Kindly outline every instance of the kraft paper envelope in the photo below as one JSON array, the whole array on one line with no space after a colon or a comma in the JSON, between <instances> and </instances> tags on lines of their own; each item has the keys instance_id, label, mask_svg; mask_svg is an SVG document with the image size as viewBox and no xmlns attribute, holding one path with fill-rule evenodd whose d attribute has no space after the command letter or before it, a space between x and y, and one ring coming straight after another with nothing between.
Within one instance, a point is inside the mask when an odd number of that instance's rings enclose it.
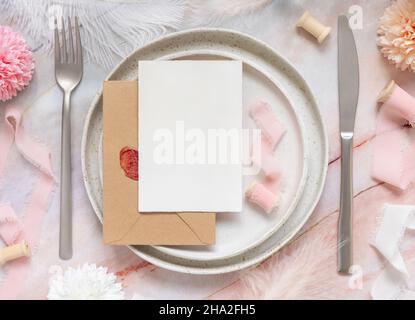
<instances>
[{"instance_id":1,"label":"kraft paper envelope","mask_svg":"<svg viewBox=\"0 0 415 320\"><path fill-rule=\"evenodd\" d=\"M210 245L215 243L215 213L190 212L174 213L139 213L137 200L138 182L133 176L126 174L120 163L120 152L124 147L137 150L138 94L137 81L105 81L103 92L103 138L104 142L103 151L104 215L104 243L115 245Z\"/></svg>"}]
</instances>

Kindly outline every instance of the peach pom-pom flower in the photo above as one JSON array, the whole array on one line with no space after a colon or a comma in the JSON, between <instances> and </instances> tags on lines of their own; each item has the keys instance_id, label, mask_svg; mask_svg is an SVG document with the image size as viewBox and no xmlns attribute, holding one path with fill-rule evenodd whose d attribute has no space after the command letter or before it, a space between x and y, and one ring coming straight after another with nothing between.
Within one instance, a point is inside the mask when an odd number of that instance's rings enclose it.
<instances>
[{"instance_id":1,"label":"peach pom-pom flower","mask_svg":"<svg viewBox=\"0 0 415 320\"><path fill-rule=\"evenodd\" d=\"M391 63L395 63L396 67L405 70L415 71L415 1L411 0L396 0L385 10L384 14L380 19L380 25L378 29L378 45L383 54Z\"/></svg>"},{"instance_id":2,"label":"peach pom-pom flower","mask_svg":"<svg viewBox=\"0 0 415 320\"><path fill-rule=\"evenodd\" d=\"M10 27L4 26L0 26L0 101L5 101L10 99L13 97L26 86L27 86L32 77L34 66L33 56L27 44L23 38L19 33L13 31Z\"/></svg>"}]
</instances>

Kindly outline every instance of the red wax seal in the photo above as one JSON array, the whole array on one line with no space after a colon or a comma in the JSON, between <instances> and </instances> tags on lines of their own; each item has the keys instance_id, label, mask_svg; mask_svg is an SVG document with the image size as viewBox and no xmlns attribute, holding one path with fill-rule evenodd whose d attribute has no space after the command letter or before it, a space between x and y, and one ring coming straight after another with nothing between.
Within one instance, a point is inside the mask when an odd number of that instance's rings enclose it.
<instances>
[{"instance_id":1,"label":"red wax seal","mask_svg":"<svg viewBox=\"0 0 415 320\"><path fill-rule=\"evenodd\" d=\"M126 176L131 179L137 181L138 179L138 151L135 149L128 147L123 147L120 151L119 158L120 156L120 165L122 169L123 169Z\"/></svg>"}]
</instances>

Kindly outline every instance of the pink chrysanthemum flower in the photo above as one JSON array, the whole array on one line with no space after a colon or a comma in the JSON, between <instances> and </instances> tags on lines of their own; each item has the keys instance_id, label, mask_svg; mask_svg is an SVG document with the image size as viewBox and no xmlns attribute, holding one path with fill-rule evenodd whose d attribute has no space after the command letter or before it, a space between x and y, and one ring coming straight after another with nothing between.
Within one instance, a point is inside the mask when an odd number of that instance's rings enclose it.
<instances>
[{"instance_id":1,"label":"pink chrysanthemum flower","mask_svg":"<svg viewBox=\"0 0 415 320\"><path fill-rule=\"evenodd\" d=\"M22 36L18 33L13 31L10 27L4 26L0 26L0 101L5 101L10 99L13 97L26 86L27 86L32 77L34 66L33 56Z\"/></svg>"},{"instance_id":2,"label":"pink chrysanthemum flower","mask_svg":"<svg viewBox=\"0 0 415 320\"><path fill-rule=\"evenodd\" d=\"M402 70L406 70L415 71L415 0L398 0L393 2L391 6L386 9L384 14L380 20L380 25L378 29L378 46L385 57L398 68Z\"/></svg>"}]
</instances>

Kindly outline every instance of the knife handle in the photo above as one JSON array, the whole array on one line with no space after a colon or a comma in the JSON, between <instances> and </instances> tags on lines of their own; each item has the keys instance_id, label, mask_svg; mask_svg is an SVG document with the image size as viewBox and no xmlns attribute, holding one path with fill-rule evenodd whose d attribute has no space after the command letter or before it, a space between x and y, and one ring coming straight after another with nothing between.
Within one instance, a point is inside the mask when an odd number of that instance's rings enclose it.
<instances>
[{"instance_id":1,"label":"knife handle","mask_svg":"<svg viewBox=\"0 0 415 320\"><path fill-rule=\"evenodd\" d=\"M340 204L338 234L338 272L348 274L350 273L350 268L353 263L352 232L352 220L353 198L353 155L352 151L353 145L353 133L349 132L341 134L341 177L340 200Z\"/></svg>"}]
</instances>

